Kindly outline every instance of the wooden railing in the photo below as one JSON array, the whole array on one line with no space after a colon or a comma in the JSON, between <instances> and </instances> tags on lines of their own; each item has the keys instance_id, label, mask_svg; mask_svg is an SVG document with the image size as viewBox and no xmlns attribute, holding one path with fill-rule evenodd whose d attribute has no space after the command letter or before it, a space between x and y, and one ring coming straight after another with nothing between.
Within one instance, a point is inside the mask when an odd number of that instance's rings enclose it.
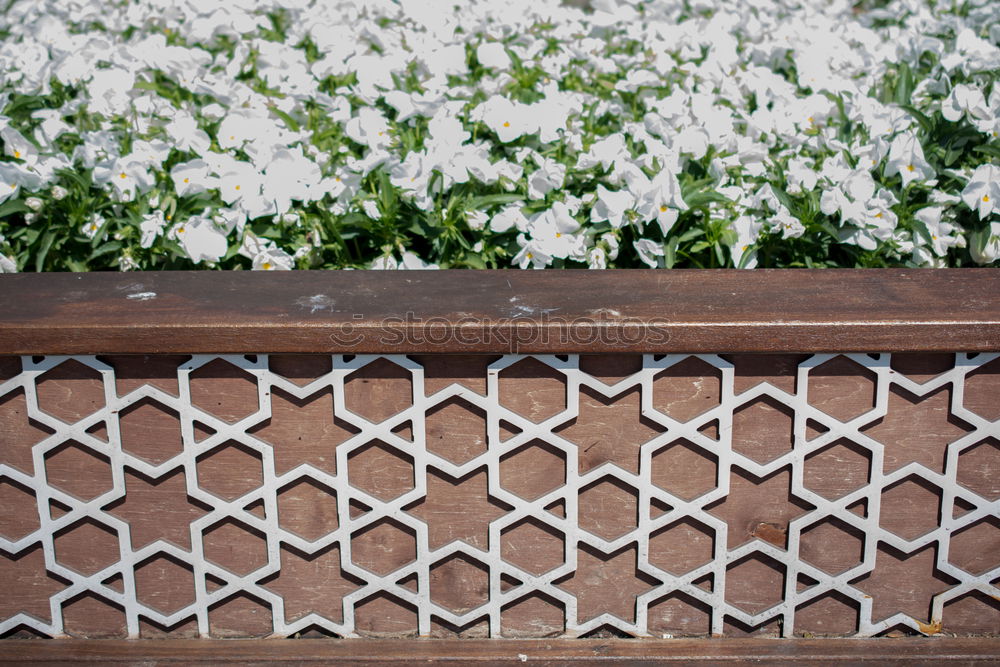
<instances>
[{"instance_id":1,"label":"wooden railing","mask_svg":"<svg viewBox=\"0 0 1000 667\"><path fill-rule=\"evenodd\" d=\"M1000 629L1000 274L990 270L832 271L382 272L47 274L0 277L0 583L0 634L10 637L169 638L185 656L221 660L216 637L368 637L390 662L411 657L406 637L450 638L420 652L501 660L503 650L535 658L545 645L555 660L589 659L597 649L635 658L663 654L741 660L748 653L851 661L855 645L816 637L921 636L862 649L901 659L910 651L974 661L997 653ZM305 643L293 650L303 659L349 659L358 643ZM14 658L62 659L62 641L12 641ZM79 648L109 660L120 650L157 653L126 642ZM735 644L676 637L754 637ZM239 650L270 660L266 643ZM659 638L640 650L621 637ZM475 638L515 638L523 643L485 644Z\"/></svg>"}]
</instances>

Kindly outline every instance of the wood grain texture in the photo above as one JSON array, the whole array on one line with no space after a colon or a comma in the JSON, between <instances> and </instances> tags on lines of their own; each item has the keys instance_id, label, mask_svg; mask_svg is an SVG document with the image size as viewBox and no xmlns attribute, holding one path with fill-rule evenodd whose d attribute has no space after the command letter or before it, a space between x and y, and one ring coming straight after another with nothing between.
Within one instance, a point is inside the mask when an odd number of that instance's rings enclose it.
<instances>
[{"instance_id":1,"label":"wood grain texture","mask_svg":"<svg viewBox=\"0 0 1000 667\"><path fill-rule=\"evenodd\" d=\"M17 354L370 353L468 353L628 352L633 353L718 352L987 351L1000 349L1000 273L989 269L890 270L545 271L289 272L206 272L0 275L0 353Z\"/></svg>"},{"instance_id":2,"label":"wood grain texture","mask_svg":"<svg viewBox=\"0 0 1000 667\"><path fill-rule=\"evenodd\" d=\"M229 665L294 665L302 667L316 665L408 665L437 663L471 665L543 665L547 667L588 664L671 665L775 664L784 663L811 666L870 664L883 666L915 664L979 665L1000 664L1000 640L976 638L922 638L883 640L563 640L345 640L301 639L292 641L216 640L116 641L57 640L8 642L0 656L0 664L33 665L99 664L104 665L169 665L192 664Z\"/></svg>"}]
</instances>

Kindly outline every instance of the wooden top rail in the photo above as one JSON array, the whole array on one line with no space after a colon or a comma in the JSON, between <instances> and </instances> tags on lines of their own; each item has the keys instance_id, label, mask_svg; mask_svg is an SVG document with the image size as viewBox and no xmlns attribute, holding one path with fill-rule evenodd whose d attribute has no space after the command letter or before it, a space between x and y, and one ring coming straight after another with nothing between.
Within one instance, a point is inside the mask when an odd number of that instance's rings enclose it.
<instances>
[{"instance_id":1,"label":"wooden top rail","mask_svg":"<svg viewBox=\"0 0 1000 667\"><path fill-rule=\"evenodd\" d=\"M631 353L1000 351L1000 272L990 269L765 270L471 271L178 272L0 275L0 354L258 353L532 353L627 352Z\"/></svg>"}]
</instances>

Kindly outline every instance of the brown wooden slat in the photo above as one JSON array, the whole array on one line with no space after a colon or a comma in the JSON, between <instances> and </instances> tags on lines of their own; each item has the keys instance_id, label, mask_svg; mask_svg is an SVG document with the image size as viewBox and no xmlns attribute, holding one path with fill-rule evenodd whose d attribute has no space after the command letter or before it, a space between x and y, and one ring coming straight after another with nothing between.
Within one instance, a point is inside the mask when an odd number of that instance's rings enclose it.
<instances>
[{"instance_id":1,"label":"brown wooden slat","mask_svg":"<svg viewBox=\"0 0 1000 667\"><path fill-rule=\"evenodd\" d=\"M548 640L339 640L317 639L279 640L174 640L152 641L78 640L10 640L0 655L0 664L57 665L87 663L129 665L213 664L266 665L408 665L441 662L466 665L570 665L606 663L637 665L668 664L730 664L746 662L754 664L793 663L797 665L865 664L878 665L920 664L979 665L1000 663L1000 640L977 638L899 639L849 640Z\"/></svg>"},{"instance_id":2,"label":"brown wooden slat","mask_svg":"<svg viewBox=\"0 0 1000 667\"><path fill-rule=\"evenodd\" d=\"M572 271L264 272L188 272L125 274L25 274L0 276L0 354L173 353L436 353L667 352L984 351L1000 349L1000 273L989 269L934 270Z\"/></svg>"}]
</instances>

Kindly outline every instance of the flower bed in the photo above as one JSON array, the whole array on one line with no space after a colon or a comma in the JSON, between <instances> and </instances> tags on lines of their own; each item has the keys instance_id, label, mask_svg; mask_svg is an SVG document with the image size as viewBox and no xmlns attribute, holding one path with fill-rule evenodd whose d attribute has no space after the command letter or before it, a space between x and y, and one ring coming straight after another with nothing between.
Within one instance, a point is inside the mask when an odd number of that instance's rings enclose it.
<instances>
[{"instance_id":1,"label":"flower bed","mask_svg":"<svg viewBox=\"0 0 1000 667\"><path fill-rule=\"evenodd\" d=\"M814 3L602 0L589 12L542 0L518 4L466 1L444 9L428 0L309 3L302 0L212 3L160 0L148 3L14 0L0 20L0 141L0 270L49 270L217 268L631 267L960 266L994 263L1000 255L1000 84L1000 7L985 0L955 3L835 1L820 9Z\"/></svg>"}]
</instances>

